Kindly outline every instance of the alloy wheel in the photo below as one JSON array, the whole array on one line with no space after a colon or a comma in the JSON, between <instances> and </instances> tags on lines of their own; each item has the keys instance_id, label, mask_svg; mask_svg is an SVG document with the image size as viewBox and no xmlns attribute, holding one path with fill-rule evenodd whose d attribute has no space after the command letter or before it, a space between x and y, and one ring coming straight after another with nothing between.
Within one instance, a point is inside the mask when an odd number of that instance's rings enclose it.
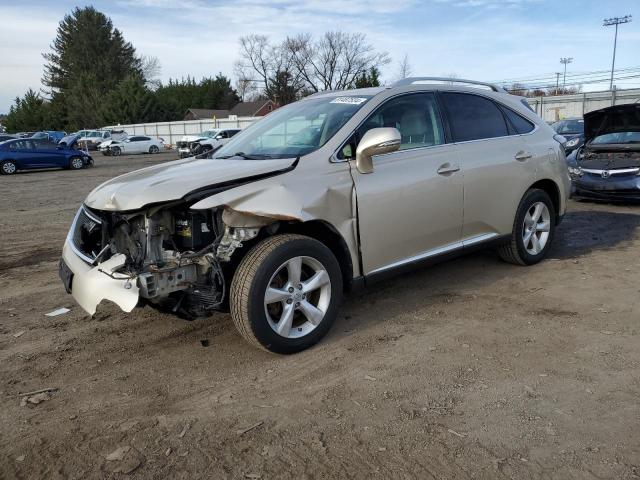
<instances>
[{"instance_id":1,"label":"alloy wheel","mask_svg":"<svg viewBox=\"0 0 640 480\"><path fill-rule=\"evenodd\" d=\"M2 169L3 173L8 174L12 174L16 172L16 166L14 163L10 162L6 162L2 164Z\"/></svg>"},{"instance_id":2,"label":"alloy wheel","mask_svg":"<svg viewBox=\"0 0 640 480\"><path fill-rule=\"evenodd\" d=\"M82 159L76 157L72 159L72 167L75 169L80 169L84 166L83 165Z\"/></svg>"},{"instance_id":3,"label":"alloy wheel","mask_svg":"<svg viewBox=\"0 0 640 480\"><path fill-rule=\"evenodd\" d=\"M528 210L524 218L522 234L523 244L526 251L532 255L537 255L544 250L549 238L549 234L551 226L551 217L549 209L545 203L541 202L535 202Z\"/></svg>"},{"instance_id":4,"label":"alloy wheel","mask_svg":"<svg viewBox=\"0 0 640 480\"><path fill-rule=\"evenodd\" d=\"M315 258L304 256L299 256L290 259L281 265L272 276L265 291L264 302L265 314L271 328L279 335L286 338L298 338L307 335L320 325L331 302L331 283L329 274L323 265Z\"/></svg>"}]
</instances>

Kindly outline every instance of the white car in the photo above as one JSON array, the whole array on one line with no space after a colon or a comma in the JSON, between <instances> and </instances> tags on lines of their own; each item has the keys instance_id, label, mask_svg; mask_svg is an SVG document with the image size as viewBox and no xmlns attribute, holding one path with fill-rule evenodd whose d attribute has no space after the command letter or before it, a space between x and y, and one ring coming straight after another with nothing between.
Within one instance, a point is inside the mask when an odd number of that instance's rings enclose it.
<instances>
[{"instance_id":1,"label":"white car","mask_svg":"<svg viewBox=\"0 0 640 480\"><path fill-rule=\"evenodd\" d=\"M184 135L177 143L178 150L180 158L188 157L193 155L191 152L191 143L215 138L221 130L219 129L213 129L211 130L207 130L196 134Z\"/></svg>"},{"instance_id":2,"label":"white car","mask_svg":"<svg viewBox=\"0 0 640 480\"><path fill-rule=\"evenodd\" d=\"M222 129L213 137L195 141L190 144L190 149L191 155L199 155L211 151L215 151L229 141L232 137L241 131L240 129Z\"/></svg>"},{"instance_id":3,"label":"white car","mask_svg":"<svg viewBox=\"0 0 640 480\"><path fill-rule=\"evenodd\" d=\"M133 136L121 141L111 140L100 144L99 150L105 155L118 156L122 154L135 154L148 153L152 154L159 153L162 148L163 150L163 142L159 139L146 136Z\"/></svg>"}]
</instances>

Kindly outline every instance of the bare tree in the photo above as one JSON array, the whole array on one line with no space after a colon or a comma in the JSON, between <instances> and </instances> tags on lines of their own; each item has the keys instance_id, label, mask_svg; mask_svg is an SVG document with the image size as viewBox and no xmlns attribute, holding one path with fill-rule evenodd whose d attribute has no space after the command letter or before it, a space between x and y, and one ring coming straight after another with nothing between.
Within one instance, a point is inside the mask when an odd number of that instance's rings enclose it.
<instances>
[{"instance_id":1,"label":"bare tree","mask_svg":"<svg viewBox=\"0 0 640 480\"><path fill-rule=\"evenodd\" d=\"M379 67L390 63L390 58L386 52L377 53L373 46L367 42L365 34L359 33L349 33L337 31L326 32L320 39L314 41L310 34L302 34L284 41L299 74L311 91L336 90L349 88L353 86L357 78L374 66Z\"/></svg>"},{"instance_id":2,"label":"bare tree","mask_svg":"<svg viewBox=\"0 0 640 480\"><path fill-rule=\"evenodd\" d=\"M280 86L275 90L282 91L282 82L285 78L287 82L288 99L292 88L296 96L303 88L303 83L300 78L299 72L294 63L285 41L280 44L272 45L266 36L253 34L240 38L240 60L236 65L236 74L242 79L250 79L260 83L265 94L280 104L282 99L278 99L273 89L274 84Z\"/></svg>"},{"instance_id":3,"label":"bare tree","mask_svg":"<svg viewBox=\"0 0 640 480\"><path fill-rule=\"evenodd\" d=\"M140 58L141 64L141 68L143 77L148 88L155 89L159 87L161 83L160 78L161 70L161 66L160 62L158 58L154 56L143 56Z\"/></svg>"},{"instance_id":4,"label":"bare tree","mask_svg":"<svg viewBox=\"0 0 640 480\"><path fill-rule=\"evenodd\" d=\"M279 96L288 102L293 96L297 98L307 93L329 90L347 89L354 86L357 78L370 71L372 67L380 67L391 62L387 52L376 52L373 46L368 43L364 34L334 31L325 33L321 38L315 39L308 33L286 38L281 44L270 44L267 37L259 35L249 35L240 39L240 60L237 65L236 73L239 78L254 78L262 84L263 91L271 98L278 101L274 96Z\"/></svg>"},{"instance_id":5,"label":"bare tree","mask_svg":"<svg viewBox=\"0 0 640 480\"><path fill-rule=\"evenodd\" d=\"M399 64L398 76L398 80L402 80L402 79L410 77L412 73L412 68L409 62L408 56L409 55L405 54L402 60Z\"/></svg>"}]
</instances>

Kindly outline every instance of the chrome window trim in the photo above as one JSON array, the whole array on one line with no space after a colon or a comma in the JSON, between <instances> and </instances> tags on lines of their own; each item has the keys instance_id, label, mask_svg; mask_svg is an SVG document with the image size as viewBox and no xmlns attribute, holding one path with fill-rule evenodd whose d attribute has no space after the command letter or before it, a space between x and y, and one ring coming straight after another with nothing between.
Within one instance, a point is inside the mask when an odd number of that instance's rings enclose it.
<instances>
[{"instance_id":1,"label":"chrome window trim","mask_svg":"<svg viewBox=\"0 0 640 480\"><path fill-rule=\"evenodd\" d=\"M421 93L431 93L436 94L436 92L447 93L459 93L479 96L499 104L501 107L511 109L515 113L521 116L534 125L534 129L529 132L521 134L515 134L497 137L493 137L457 142L446 142L441 144L424 147L416 147L415 150L421 149L437 147L445 145L463 145L468 143L485 141L504 138L521 137L532 136L540 130L540 125L535 121L517 112L514 108L507 105L495 98L481 93L471 92L460 90L443 90L434 88L422 90L410 90L393 95L385 99L371 111L346 137L340 145L329 158L330 163L341 163L348 162L350 159L340 159L336 156L344 146L346 142L377 108L383 105L390 100L402 95ZM389 155L398 152L391 152L383 155ZM440 114L446 116L446 113L442 112ZM408 150L413 150L415 149L405 149Z\"/></svg>"}]
</instances>

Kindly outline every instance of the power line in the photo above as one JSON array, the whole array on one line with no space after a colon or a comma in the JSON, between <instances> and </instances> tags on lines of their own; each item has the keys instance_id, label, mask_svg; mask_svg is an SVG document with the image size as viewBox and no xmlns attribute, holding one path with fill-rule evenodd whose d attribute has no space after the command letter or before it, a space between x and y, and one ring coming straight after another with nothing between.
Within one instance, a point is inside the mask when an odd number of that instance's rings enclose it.
<instances>
[{"instance_id":1,"label":"power line","mask_svg":"<svg viewBox=\"0 0 640 480\"><path fill-rule=\"evenodd\" d=\"M554 73L542 74L539 76L509 78L497 80L492 80L491 83L502 84L524 82L540 82L544 81L555 82L556 78L557 72L552 72ZM610 75L610 70L599 70L567 73L567 78L580 78L584 77L587 78L596 75L605 74ZM627 67L622 69L618 69L617 73L640 71L640 66L635 66L633 67Z\"/></svg>"}]
</instances>

